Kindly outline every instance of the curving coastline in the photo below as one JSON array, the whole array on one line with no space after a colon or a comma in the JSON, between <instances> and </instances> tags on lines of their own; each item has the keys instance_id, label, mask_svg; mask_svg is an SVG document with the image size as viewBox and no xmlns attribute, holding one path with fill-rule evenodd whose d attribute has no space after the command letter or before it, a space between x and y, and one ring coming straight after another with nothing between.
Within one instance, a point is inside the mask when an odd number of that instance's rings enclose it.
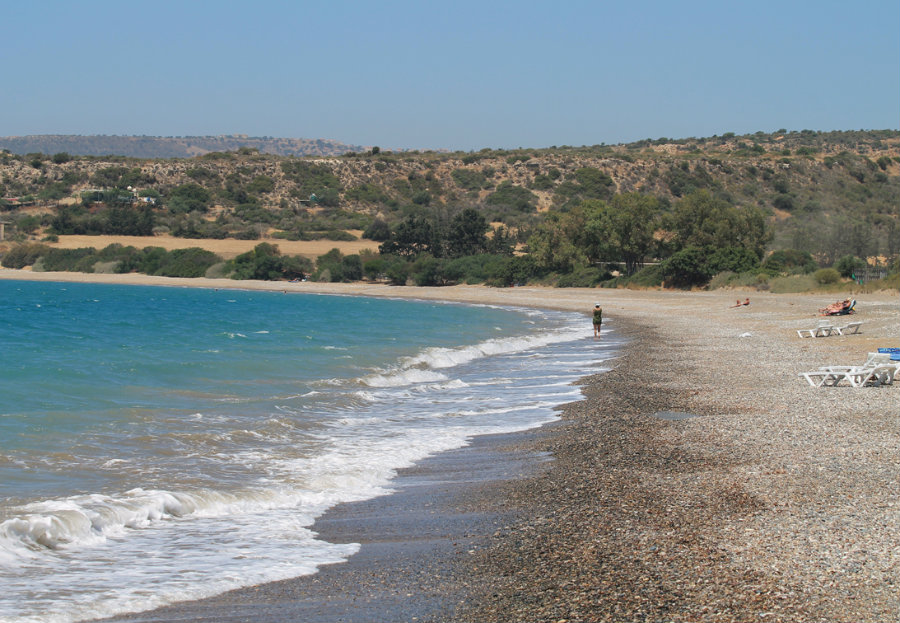
<instances>
[{"instance_id":1,"label":"curving coastline","mask_svg":"<svg viewBox=\"0 0 900 623\"><path fill-rule=\"evenodd\" d=\"M354 295L395 296L584 310L600 300L608 317L631 341L612 371L583 380L584 400L565 406L562 424L503 439L484 440L472 450L488 464L530 464L474 482L462 477L455 485L440 479L449 463L422 466L404 477L436 474L429 485L362 511L346 509L323 532L355 539L374 517L399 526L390 539L370 538L367 557L323 570L317 576L246 589L211 600L133 616L130 620L399 620L546 621L570 620L775 621L895 621L900 611L900 547L900 386L811 389L796 373L826 364L859 363L878 346L900 346L900 312L896 293L860 295L855 320L864 322L860 335L800 340L794 330L816 325L816 312L835 296L753 294L751 306L732 309L731 293L684 293L524 288L498 290L476 287L429 289L330 284L174 283L170 285L274 289ZM666 419L660 412L690 414L697 417ZM318 610L302 610L314 594ZM338 615L335 605L357 599ZM431 538L406 538L420 531ZM548 452L553 461L537 461Z\"/></svg>"}]
</instances>

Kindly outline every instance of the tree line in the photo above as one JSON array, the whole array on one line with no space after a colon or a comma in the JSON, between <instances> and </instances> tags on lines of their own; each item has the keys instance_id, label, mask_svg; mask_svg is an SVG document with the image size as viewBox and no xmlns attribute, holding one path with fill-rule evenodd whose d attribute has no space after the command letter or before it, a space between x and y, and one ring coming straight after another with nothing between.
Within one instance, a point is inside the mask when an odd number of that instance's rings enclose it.
<instances>
[{"instance_id":1,"label":"tree line","mask_svg":"<svg viewBox=\"0 0 900 623\"><path fill-rule=\"evenodd\" d=\"M367 235L381 239L379 252L344 256L337 248L313 261L303 257L282 255L276 244L264 243L228 262L200 248L168 251L158 247L137 248L113 244L99 252L93 249L62 250L38 243L17 245L3 256L2 265L9 268L33 266L38 270L102 271L184 277L208 276L266 280L312 279L319 281L383 280L398 285L440 286L461 283L483 283L501 287L533 282L563 286L618 286L629 284L686 288L705 285L718 274L815 274L822 284L853 276L865 267L863 259L847 254L823 272L810 253L786 248L764 257L772 236L761 208L735 206L705 190L697 190L670 204L644 192L615 194L609 200L587 199L550 214L529 230L513 232L501 225L494 229L475 208L464 208L449 218L439 218L438 212L411 214L393 227L376 219ZM108 219L133 224L133 231L141 232L141 211L110 207ZM67 212L61 210L53 227L65 228Z\"/></svg>"}]
</instances>

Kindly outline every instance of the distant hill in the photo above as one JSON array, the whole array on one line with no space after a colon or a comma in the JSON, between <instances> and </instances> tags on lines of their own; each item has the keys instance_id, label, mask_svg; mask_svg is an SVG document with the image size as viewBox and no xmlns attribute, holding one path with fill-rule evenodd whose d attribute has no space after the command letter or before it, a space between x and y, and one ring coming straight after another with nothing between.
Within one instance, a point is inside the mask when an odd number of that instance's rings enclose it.
<instances>
[{"instance_id":1,"label":"distant hill","mask_svg":"<svg viewBox=\"0 0 900 623\"><path fill-rule=\"evenodd\" d=\"M535 230L588 206L634 192L658 201L657 219L669 218L679 204L699 191L737 209L763 213L771 237L767 252L789 249L812 253L823 267L845 256L895 258L900 252L900 130L821 131L782 131L685 139L648 139L629 144L463 152L410 151L398 152L325 142L342 155L297 157L264 152L304 143L290 139L223 137L167 139L117 137L124 141L157 141L182 149L177 159L77 156L77 149L66 143L33 143L21 149L28 154L0 153L0 212L9 238L39 240L51 226L60 234L118 234L125 226L114 207L124 200L154 206L142 229L191 239L292 240L347 236L346 232L366 230L373 241L423 220L441 227L469 207L491 222L503 224L525 243ZM667 238L661 236L657 258L668 257Z\"/></svg>"},{"instance_id":2,"label":"distant hill","mask_svg":"<svg viewBox=\"0 0 900 623\"><path fill-rule=\"evenodd\" d=\"M110 155L140 158L188 158L214 152L234 151L243 147L257 150L261 153L286 156L336 156L351 152L366 151L368 147L347 144L325 139L254 137L242 135L166 137L143 136L71 135L29 135L0 137L0 150L7 150L14 154L23 155L34 153L55 154L64 152L72 155L85 156L106 156Z\"/></svg>"}]
</instances>

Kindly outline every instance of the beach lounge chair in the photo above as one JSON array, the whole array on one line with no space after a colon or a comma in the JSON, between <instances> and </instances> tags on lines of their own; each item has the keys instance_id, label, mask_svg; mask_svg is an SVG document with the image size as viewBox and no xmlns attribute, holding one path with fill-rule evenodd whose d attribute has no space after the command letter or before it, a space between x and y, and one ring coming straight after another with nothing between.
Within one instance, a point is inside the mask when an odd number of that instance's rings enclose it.
<instances>
[{"instance_id":1,"label":"beach lounge chair","mask_svg":"<svg viewBox=\"0 0 900 623\"><path fill-rule=\"evenodd\" d=\"M857 334L861 326L862 322L852 322L842 327L834 327L834 331L836 331L838 335L842 335Z\"/></svg>"},{"instance_id":2,"label":"beach lounge chair","mask_svg":"<svg viewBox=\"0 0 900 623\"><path fill-rule=\"evenodd\" d=\"M891 385L897 373L900 369L900 365L893 363L883 363L860 369L847 372L845 375L849 383L854 387L863 387L869 385Z\"/></svg>"},{"instance_id":3,"label":"beach lounge chair","mask_svg":"<svg viewBox=\"0 0 900 623\"><path fill-rule=\"evenodd\" d=\"M840 381L845 379L847 372L841 371L832 371L820 369L815 371L800 373L800 376L806 380L810 385L817 388L824 386L836 386Z\"/></svg>"},{"instance_id":4,"label":"beach lounge chair","mask_svg":"<svg viewBox=\"0 0 900 623\"><path fill-rule=\"evenodd\" d=\"M837 386L843 381L853 387L863 387L867 385L892 385L895 376L900 368L900 364L890 361L890 353L869 353L867 360L864 364L857 366L838 365L834 366L824 366L815 371L799 373L812 387Z\"/></svg>"},{"instance_id":5,"label":"beach lounge chair","mask_svg":"<svg viewBox=\"0 0 900 623\"><path fill-rule=\"evenodd\" d=\"M859 369L871 367L877 365L890 363L890 356L891 355L879 352L869 352L866 360L863 364L854 366L852 365L843 365L821 366L818 370L839 371L846 371L854 369Z\"/></svg>"},{"instance_id":6,"label":"beach lounge chair","mask_svg":"<svg viewBox=\"0 0 900 623\"><path fill-rule=\"evenodd\" d=\"M884 348L878 348L878 353L887 354L889 355L891 360L896 362L900 361L900 348L894 347L888 347Z\"/></svg>"},{"instance_id":7,"label":"beach lounge chair","mask_svg":"<svg viewBox=\"0 0 900 623\"><path fill-rule=\"evenodd\" d=\"M831 335L834 330L833 324L829 321L825 320L820 320L817 326L813 329L802 329L797 331L799 337L826 337Z\"/></svg>"}]
</instances>

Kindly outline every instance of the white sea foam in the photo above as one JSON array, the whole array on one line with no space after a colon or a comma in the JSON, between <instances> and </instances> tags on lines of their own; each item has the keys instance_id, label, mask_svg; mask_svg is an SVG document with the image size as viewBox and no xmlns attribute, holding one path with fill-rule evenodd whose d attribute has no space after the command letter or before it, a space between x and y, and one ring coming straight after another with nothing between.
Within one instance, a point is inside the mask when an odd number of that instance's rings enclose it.
<instances>
[{"instance_id":1,"label":"white sea foam","mask_svg":"<svg viewBox=\"0 0 900 623\"><path fill-rule=\"evenodd\" d=\"M446 380L449 378L443 374L426 369L416 368L404 368L383 374L375 374L362 378L361 382L370 387L397 387L410 385L418 383L432 383Z\"/></svg>"},{"instance_id":2,"label":"white sea foam","mask_svg":"<svg viewBox=\"0 0 900 623\"><path fill-rule=\"evenodd\" d=\"M533 335L489 339L475 344L452 348L440 347L427 348L418 354L404 359L394 368L376 373L362 378L360 382L371 387L395 387L446 380L448 377L434 371L456 367L487 357L522 353L551 344L573 340L576 334L572 328L564 328L559 330Z\"/></svg>"},{"instance_id":3,"label":"white sea foam","mask_svg":"<svg viewBox=\"0 0 900 623\"><path fill-rule=\"evenodd\" d=\"M545 334L507 338L499 338L486 340L477 344L453 348L447 348L435 347L426 349L420 354L403 361L403 367L411 367L421 365L438 369L458 366L485 357L520 352L572 338L570 332L549 332Z\"/></svg>"}]
</instances>

